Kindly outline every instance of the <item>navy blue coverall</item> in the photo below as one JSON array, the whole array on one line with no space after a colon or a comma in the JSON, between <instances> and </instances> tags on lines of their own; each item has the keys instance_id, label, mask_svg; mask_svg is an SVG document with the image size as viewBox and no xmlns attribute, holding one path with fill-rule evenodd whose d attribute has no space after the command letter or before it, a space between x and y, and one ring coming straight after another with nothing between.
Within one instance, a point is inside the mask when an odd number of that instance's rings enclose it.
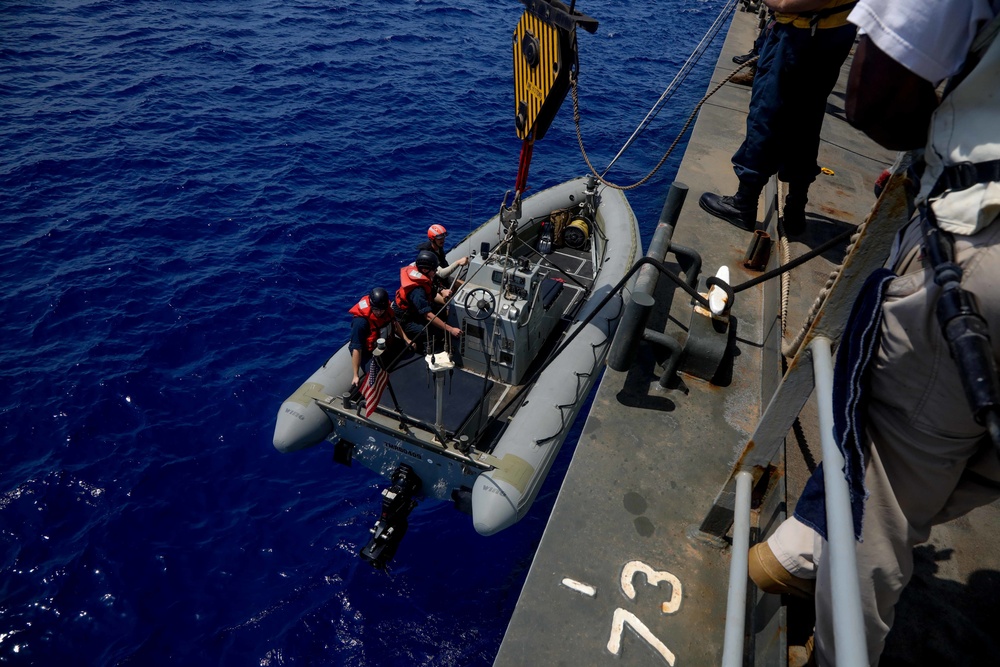
<instances>
[{"instance_id":1,"label":"navy blue coverall","mask_svg":"<svg viewBox=\"0 0 1000 667\"><path fill-rule=\"evenodd\" d=\"M841 67L854 44L856 28L852 23L833 28L812 30L776 22L767 32L761 47L752 89L745 141L733 156L734 169L741 183L754 188L763 188L770 176L777 174L780 180L806 186L814 181L820 170L817 163L821 127L827 107L827 100L838 79Z\"/></svg>"}]
</instances>

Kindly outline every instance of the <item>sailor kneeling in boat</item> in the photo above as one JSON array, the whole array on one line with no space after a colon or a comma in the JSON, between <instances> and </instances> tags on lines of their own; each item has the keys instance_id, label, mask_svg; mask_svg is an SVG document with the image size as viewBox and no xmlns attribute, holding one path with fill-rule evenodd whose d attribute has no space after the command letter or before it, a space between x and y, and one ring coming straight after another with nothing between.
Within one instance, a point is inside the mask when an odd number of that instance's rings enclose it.
<instances>
[{"instance_id":1,"label":"sailor kneeling in boat","mask_svg":"<svg viewBox=\"0 0 1000 667\"><path fill-rule=\"evenodd\" d=\"M443 338L442 332L451 336L460 336L461 330L445 322L446 313L445 306L452 293L452 289L442 288L436 279L439 263L437 255L433 252L426 250L420 250L413 264L401 268L400 273L401 286L397 291L392 307L408 342L415 343L418 348L428 340L428 334L439 341ZM435 342L435 351L444 345Z\"/></svg>"},{"instance_id":2,"label":"sailor kneeling in boat","mask_svg":"<svg viewBox=\"0 0 1000 667\"><path fill-rule=\"evenodd\" d=\"M383 287L375 287L355 305L348 312L353 315L349 346L353 365L352 388L357 388L362 371L369 363L380 338L388 342L388 349L399 349L398 339L409 342L396 319L393 311L390 307L389 295ZM393 339L392 333L399 337ZM392 354L389 358L391 360L396 354Z\"/></svg>"}]
</instances>

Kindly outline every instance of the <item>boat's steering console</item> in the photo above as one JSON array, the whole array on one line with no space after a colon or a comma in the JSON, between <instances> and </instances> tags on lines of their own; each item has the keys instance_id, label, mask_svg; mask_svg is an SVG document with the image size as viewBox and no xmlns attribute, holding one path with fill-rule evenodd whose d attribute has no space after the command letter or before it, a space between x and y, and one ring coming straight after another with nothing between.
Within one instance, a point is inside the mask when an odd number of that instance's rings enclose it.
<instances>
[{"instance_id":1,"label":"boat's steering console","mask_svg":"<svg viewBox=\"0 0 1000 667\"><path fill-rule=\"evenodd\" d=\"M521 380L536 352L531 347L532 341L544 339L547 332L539 332L538 327L545 318L542 311L533 316L540 280L540 266L523 258L515 258L493 255L472 255L470 259L466 281L458 290L454 301L460 326L463 330L463 364L471 369L488 374L510 384L516 384Z\"/></svg>"}]
</instances>

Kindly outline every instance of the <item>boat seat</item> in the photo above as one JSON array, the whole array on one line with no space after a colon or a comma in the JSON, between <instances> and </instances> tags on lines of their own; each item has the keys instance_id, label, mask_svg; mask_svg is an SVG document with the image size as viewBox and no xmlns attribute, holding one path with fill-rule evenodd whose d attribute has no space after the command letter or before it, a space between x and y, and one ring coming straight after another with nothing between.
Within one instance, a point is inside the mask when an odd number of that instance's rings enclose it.
<instances>
[{"instance_id":1,"label":"boat seat","mask_svg":"<svg viewBox=\"0 0 1000 667\"><path fill-rule=\"evenodd\" d=\"M547 277L542 280L540 287L540 301L544 310L548 310L553 305L563 289L564 283L563 279Z\"/></svg>"}]
</instances>

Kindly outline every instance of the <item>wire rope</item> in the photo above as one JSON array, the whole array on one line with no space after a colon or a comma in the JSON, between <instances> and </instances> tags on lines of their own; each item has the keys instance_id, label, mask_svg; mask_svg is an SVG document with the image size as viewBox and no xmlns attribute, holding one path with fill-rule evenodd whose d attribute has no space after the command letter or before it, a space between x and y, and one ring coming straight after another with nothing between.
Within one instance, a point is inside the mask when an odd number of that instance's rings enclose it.
<instances>
[{"instance_id":1,"label":"wire rope","mask_svg":"<svg viewBox=\"0 0 1000 667\"><path fill-rule=\"evenodd\" d=\"M674 77L632 134L601 174L603 177L617 161L632 145L655 118L687 77L704 54L734 10L738 0L731 0L723 9L703 36L701 40L683 64Z\"/></svg>"}]
</instances>

